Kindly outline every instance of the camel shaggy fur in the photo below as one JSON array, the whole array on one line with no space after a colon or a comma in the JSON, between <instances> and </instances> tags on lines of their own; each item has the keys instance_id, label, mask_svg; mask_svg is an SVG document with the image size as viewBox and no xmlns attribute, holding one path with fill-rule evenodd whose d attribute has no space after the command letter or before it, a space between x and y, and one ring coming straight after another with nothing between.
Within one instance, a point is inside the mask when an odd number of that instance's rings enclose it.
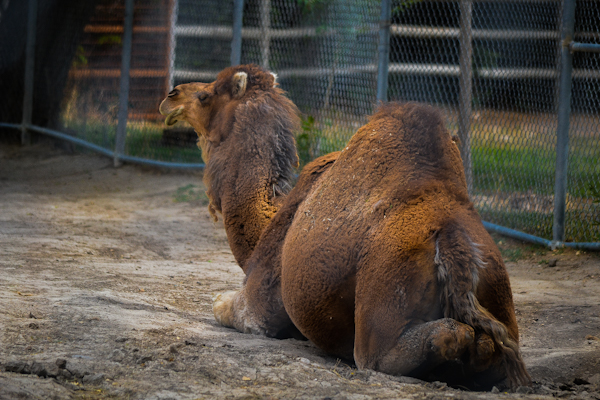
<instances>
[{"instance_id":1,"label":"camel shaggy fur","mask_svg":"<svg viewBox=\"0 0 600 400\"><path fill-rule=\"evenodd\" d=\"M233 254L246 275L242 290L217 295L212 308L218 323L245 332L276 337L305 337L332 355L356 362L357 366L396 375L408 375L426 379L437 379L474 388L487 388L505 378L512 388L531 383L518 349L518 331L508 276L499 252L469 200L458 147L445 128L444 121L433 107L411 103L382 105L342 151L323 156L304 167L293 190L289 191L292 172L298 161L293 136L298 124L298 110L277 86L273 75L254 65L225 68L212 84L193 83L177 86L159 106L167 124L186 119L196 130L206 163L205 180L212 216L222 215Z\"/></svg>"}]
</instances>

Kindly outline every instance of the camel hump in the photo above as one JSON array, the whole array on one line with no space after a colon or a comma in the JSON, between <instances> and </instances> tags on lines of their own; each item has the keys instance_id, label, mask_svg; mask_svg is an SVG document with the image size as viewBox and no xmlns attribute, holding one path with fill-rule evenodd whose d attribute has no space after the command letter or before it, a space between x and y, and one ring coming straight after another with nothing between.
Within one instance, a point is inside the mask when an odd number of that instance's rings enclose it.
<instances>
[{"instance_id":1,"label":"camel hump","mask_svg":"<svg viewBox=\"0 0 600 400\"><path fill-rule=\"evenodd\" d=\"M452 221L438 232L435 245L435 257L434 261L438 268L437 277L440 287L441 303L444 317L453 319L471 326L477 334L487 334L492 340L497 353L503 360L503 365L506 371L506 375L511 387L531 384L531 379L526 370L518 348L518 343L509 336L506 326L495 318L491 313L480 304L476 296L479 270L486 267L480 245L474 242L464 228L456 221Z\"/></svg>"}]
</instances>

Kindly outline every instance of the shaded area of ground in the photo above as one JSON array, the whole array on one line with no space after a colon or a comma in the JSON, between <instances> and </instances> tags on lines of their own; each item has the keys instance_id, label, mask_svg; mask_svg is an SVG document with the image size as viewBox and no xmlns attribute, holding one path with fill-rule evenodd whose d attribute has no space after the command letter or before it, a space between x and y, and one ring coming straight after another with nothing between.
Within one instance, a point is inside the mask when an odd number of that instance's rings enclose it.
<instances>
[{"instance_id":1,"label":"shaded area of ground","mask_svg":"<svg viewBox=\"0 0 600 400\"><path fill-rule=\"evenodd\" d=\"M212 294L241 287L243 275L231 255L223 228L208 217L200 174L165 173L129 166L113 169L111 160L87 154L68 154L43 142L26 149L0 144L0 398L46 399L113 398L150 399L239 398L329 398L334 399L401 398L533 398L554 397L600 399L600 263L598 254L562 250L554 252L496 237L506 259L511 276L526 363L536 383L513 394L464 392L438 383L428 383L356 369L324 354L309 342L271 339L239 333L216 325L211 312Z\"/></svg>"}]
</instances>

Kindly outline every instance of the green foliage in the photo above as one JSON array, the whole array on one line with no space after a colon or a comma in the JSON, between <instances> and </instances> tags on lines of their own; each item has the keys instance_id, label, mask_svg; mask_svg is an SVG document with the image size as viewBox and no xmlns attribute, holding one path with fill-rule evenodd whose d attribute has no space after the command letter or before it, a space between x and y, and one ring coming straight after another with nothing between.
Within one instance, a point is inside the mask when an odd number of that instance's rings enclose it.
<instances>
[{"instance_id":1,"label":"green foliage","mask_svg":"<svg viewBox=\"0 0 600 400\"><path fill-rule=\"evenodd\" d=\"M173 201L178 203L185 202L195 203L197 202L203 205L207 205L209 201L204 191L200 189L196 186L192 184L188 184L188 185L178 188L173 196Z\"/></svg>"},{"instance_id":2,"label":"green foliage","mask_svg":"<svg viewBox=\"0 0 600 400\"><path fill-rule=\"evenodd\" d=\"M595 228L595 232L592 240L600 240L600 189L591 183L590 187L590 191L592 198L593 205L592 218L593 222L590 224Z\"/></svg>"},{"instance_id":3,"label":"green foliage","mask_svg":"<svg viewBox=\"0 0 600 400\"><path fill-rule=\"evenodd\" d=\"M297 150L300 161L300 169L309 162L317 157L318 146L322 135L320 130L315 128L315 121L314 117L310 115L302 118L301 125L302 131L303 132L296 136Z\"/></svg>"},{"instance_id":4,"label":"green foliage","mask_svg":"<svg viewBox=\"0 0 600 400\"><path fill-rule=\"evenodd\" d=\"M122 44L122 40L121 36L117 35L102 35L104 36L100 36L97 40L97 44L99 45L103 45L108 44L106 45L111 45L115 44L120 45Z\"/></svg>"},{"instance_id":5,"label":"green foliage","mask_svg":"<svg viewBox=\"0 0 600 400\"><path fill-rule=\"evenodd\" d=\"M329 2L332 0L297 0L297 2L302 8L304 12L310 12L316 9L320 8L324 6Z\"/></svg>"},{"instance_id":6,"label":"green foliage","mask_svg":"<svg viewBox=\"0 0 600 400\"><path fill-rule=\"evenodd\" d=\"M400 0L399 5L396 6L392 8L392 16L398 15L403 13L407 11L416 4L417 4L423 1L424 0Z\"/></svg>"},{"instance_id":7,"label":"green foliage","mask_svg":"<svg viewBox=\"0 0 600 400\"><path fill-rule=\"evenodd\" d=\"M85 54L85 49L80 44L76 49L73 62L73 66L74 68L86 66L88 64L88 60Z\"/></svg>"},{"instance_id":8,"label":"green foliage","mask_svg":"<svg viewBox=\"0 0 600 400\"><path fill-rule=\"evenodd\" d=\"M296 136L297 150L300 161L300 169L309 162L322 155L339 150L345 146L349 137L336 127L331 119L325 119L321 122L317 122L313 116L310 115L302 118L301 124L302 132Z\"/></svg>"}]
</instances>

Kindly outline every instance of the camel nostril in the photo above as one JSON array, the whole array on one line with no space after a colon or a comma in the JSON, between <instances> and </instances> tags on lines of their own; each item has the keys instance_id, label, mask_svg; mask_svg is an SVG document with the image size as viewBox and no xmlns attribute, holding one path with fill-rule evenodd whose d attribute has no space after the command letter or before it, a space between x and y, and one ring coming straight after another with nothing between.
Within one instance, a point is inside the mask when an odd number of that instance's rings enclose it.
<instances>
[{"instance_id":1,"label":"camel nostril","mask_svg":"<svg viewBox=\"0 0 600 400\"><path fill-rule=\"evenodd\" d=\"M177 89L175 89L170 92L169 91L168 97L173 97L179 94L179 90Z\"/></svg>"}]
</instances>

